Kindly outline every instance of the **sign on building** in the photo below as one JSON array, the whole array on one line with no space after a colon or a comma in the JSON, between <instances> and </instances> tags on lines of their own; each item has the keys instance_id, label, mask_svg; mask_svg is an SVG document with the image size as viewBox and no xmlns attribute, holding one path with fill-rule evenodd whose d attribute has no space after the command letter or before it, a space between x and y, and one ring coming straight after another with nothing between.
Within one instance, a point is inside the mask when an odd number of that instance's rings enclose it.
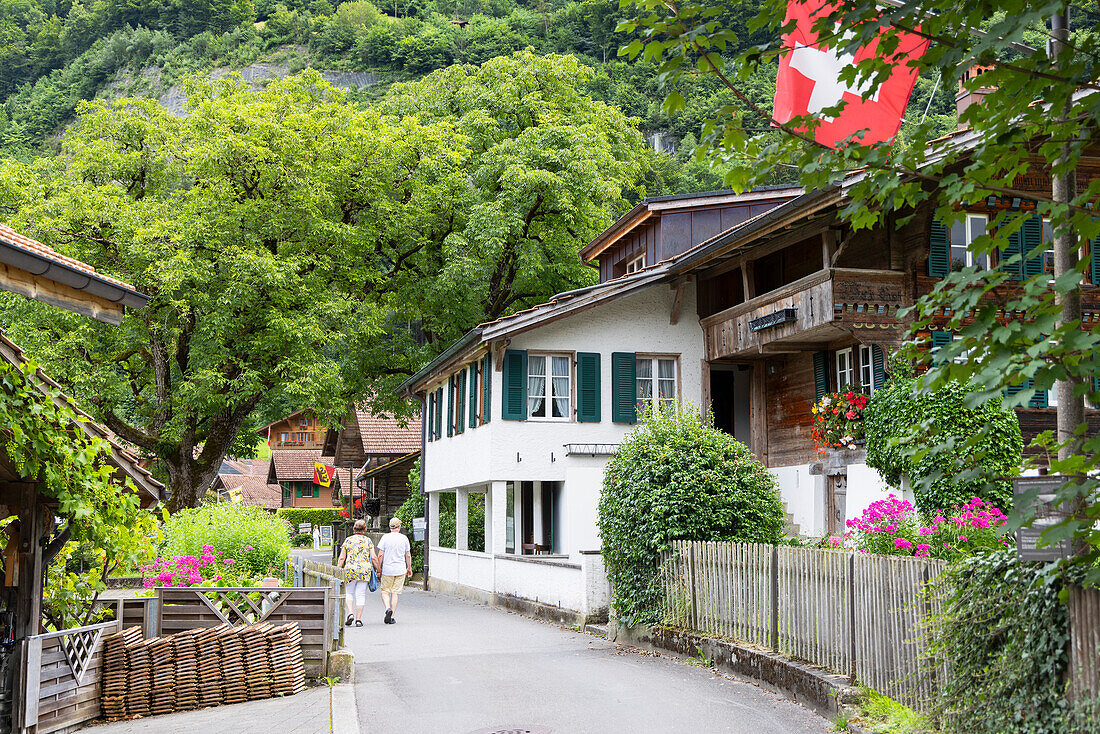
<instances>
[{"instance_id":1,"label":"sign on building","mask_svg":"<svg viewBox=\"0 0 1100 734\"><path fill-rule=\"evenodd\" d=\"M426 520L424 517L412 518L413 541L422 541L425 539L426 529Z\"/></svg>"},{"instance_id":2,"label":"sign on building","mask_svg":"<svg viewBox=\"0 0 1100 734\"><path fill-rule=\"evenodd\" d=\"M1036 518L1030 528L1022 528L1017 531L1017 554L1020 561L1050 561L1073 556L1073 543L1065 539L1039 548L1040 536L1045 530L1067 517L1068 513L1055 505L1055 498L1058 490L1067 478L1055 475L1030 477L1017 477L1013 479L1015 503L1024 517L1032 516Z\"/></svg>"}]
</instances>

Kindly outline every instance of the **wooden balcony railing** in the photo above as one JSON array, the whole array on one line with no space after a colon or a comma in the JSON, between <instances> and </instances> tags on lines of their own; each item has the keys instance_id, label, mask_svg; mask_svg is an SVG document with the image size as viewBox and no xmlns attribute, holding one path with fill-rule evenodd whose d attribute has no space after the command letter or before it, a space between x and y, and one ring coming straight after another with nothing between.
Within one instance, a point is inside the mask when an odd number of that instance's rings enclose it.
<instances>
[{"instance_id":1,"label":"wooden balcony railing","mask_svg":"<svg viewBox=\"0 0 1100 734\"><path fill-rule=\"evenodd\" d=\"M707 358L711 360L772 352L803 351L807 345L828 342L840 336L842 330L868 329L898 331L897 310L907 305L904 284L904 272L854 269L825 269L703 319L701 323L705 333Z\"/></svg>"}]
</instances>

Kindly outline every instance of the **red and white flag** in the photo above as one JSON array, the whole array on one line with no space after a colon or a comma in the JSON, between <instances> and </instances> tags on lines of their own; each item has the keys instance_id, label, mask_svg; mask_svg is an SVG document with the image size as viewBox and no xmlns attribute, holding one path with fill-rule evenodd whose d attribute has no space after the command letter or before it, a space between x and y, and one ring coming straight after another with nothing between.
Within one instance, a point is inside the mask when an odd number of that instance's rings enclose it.
<instances>
[{"instance_id":1,"label":"red and white flag","mask_svg":"<svg viewBox=\"0 0 1100 734\"><path fill-rule=\"evenodd\" d=\"M914 34L902 32L898 50L888 59L895 66L888 79L867 99L862 99L868 85L860 85L858 79L850 85L840 80L839 71L874 56L878 45L877 39L862 47L853 56L827 44L843 45L843 34L819 40L812 28L816 20L833 12L838 6L826 0L790 0L786 22L795 21L796 27L782 39L786 51L780 58L773 112L776 123L787 123L794 117L808 114L820 117L823 109L834 107L842 100L848 102L836 118L823 117L813 136L818 142L834 148L849 135L865 130L860 140L865 144L891 140L897 133L919 71L905 63L924 54L930 42Z\"/></svg>"}]
</instances>

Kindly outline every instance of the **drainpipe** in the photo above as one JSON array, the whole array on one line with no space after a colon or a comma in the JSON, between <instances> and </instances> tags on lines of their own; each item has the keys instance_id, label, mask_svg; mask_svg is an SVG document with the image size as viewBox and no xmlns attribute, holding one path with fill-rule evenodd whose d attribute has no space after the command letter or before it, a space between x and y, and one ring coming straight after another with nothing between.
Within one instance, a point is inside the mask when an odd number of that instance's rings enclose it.
<instances>
[{"instance_id":1,"label":"drainpipe","mask_svg":"<svg viewBox=\"0 0 1100 734\"><path fill-rule=\"evenodd\" d=\"M425 520L423 556L424 591L429 590L429 550L430 544L428 515L429 511L429 499L424 491L425 483L425 452L427 441L428 420L426 420L426 404L427 400L426 394L420 398L422 424L421 447L421 467L419 481L421 494L424 498L424 516Z\"/></svg>"}]
</instances>

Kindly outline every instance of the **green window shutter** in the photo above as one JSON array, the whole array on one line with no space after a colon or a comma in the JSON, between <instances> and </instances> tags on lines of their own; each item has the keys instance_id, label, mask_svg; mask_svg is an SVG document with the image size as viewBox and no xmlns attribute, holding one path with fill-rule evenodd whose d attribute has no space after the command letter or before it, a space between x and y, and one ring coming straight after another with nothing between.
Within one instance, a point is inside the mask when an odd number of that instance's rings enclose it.
<instances>
[{"instance_id":1,"label":"green window shutter","mask_svg":"<svg viewBox=\"0 0 1100 734\"><path fill-rule=\"evenodd\" d=\"M433 391L427 395L426 421L427 419L427 440L431 443L434 439L434 433L435 421L434 417L435 411L435 392Z\"/></svg>"},{"instance_id":2,"label":"green window shutter","mask_svg":"<svg viewBox=\"0 0 1100 734\"><path fill-rule=\"evenodd\" d=\"M950 273L950 245L948 228L939 221L933 221L931 226L930 239L930 248L928 262L928 275L935 277L944 277Z\"/></svg>"},{"instance_id":3,"label":"green window shutter","mask_svg":"<svg viewBox=\"0 0 1100 734\"><path fill-rule=\"evenodd\" d=\"M482 423L489 423L491 416L491 392L492 372L491 355L487 355L483 360L482 373L483 390L482 397Z\"/></svg>"},{"instance_id":4,"label":"green window shutter","mask_svg":"<svg viewBox=\"0 0 1100 734\"><path fill-rule=\"evenodd\" d=\"M871 349L872 357L872 380L874 389L880 389L886 384L885 351L880 345L872 345Z\"/></svg>"},{"instance_id":5,"label":"green window shutter","mask_svg":"<svg viewBox=\"0 0 1100 734\"><path fill-rule=\"evenodd\" d=\"M455 383L455 376L451 375L448 380L447 401L447 415L446 419L447 427L447 436L450 437L454 435L454 405Z\"/></svg>"},{"instance_id":6,"label":"green window shutter","mask_svg":"<svg viewBox=\"0 0 1100 734\"><path fill-rule=\"evenodd\" d=\"M820 400L828 391L828 351L818 351L813 354L813 365L814 385L816 400Z\"/></svg>"},{"instance_id":7,"label":"green window shutter","mask_svg":"<svg viewBox=\"0 0 1100 734\"><path fill-rule=\"evenodd\" d=\"M1022 263L1018 261L1010 263L1008 261L1022 252L1022 245L1021 232L1017 232L1009 235L1009 243L1008 247L1002 250L998 250L998 269L1002 271L1010 274L1012 280L1021 280Z\"/></svg>"},{"instance_id":8,"label":"green window shutter","mask_svg":"<svg viewBox=\"0 0 1100 734\"><path fill-rule=\"evenodd\" d=\"M1044 408L1048 407L1048 392L1045 390L1037 390L1029 400L1029 406L1033 408ZM1028 387L1032 387L1033 382L1029 380Z\"/></svg>"},{"instance_id":9,"label":"green window shutter","mask_svg":"<svg viewBox=\"0 0 1100 734\"><path fill-rule=\"evenodd\" d=\"M502 398L502 418L506 420L525 420L527 416L527 354L525 350L507 350L504 356Z\"/></svg>"},{"instance_id":10,"label":"green window shutter","mask_svg":"<svg viewBox=\"0 0 1100 734\"><path fill-rule=\"evenodd\" d=\"M1024 279L1042 274L1044 270L1044 248L1042 248L1042 219L1038 214L1034 214L1025 221L1021 229L1022 241L1022 251L1026 258L1023 264ZM1033 253L1030 257L1027 253Z\"/></svg>"},{"instance_id":11,"label":"green window shutter","mask_svg":"<svg viewBox=\"0 0 1100 734\"><path fill-rule=\"evenodd\" d=\"M586 353L582 352L577 354L577 422L601 422L601 366L599 353Z\"/></svg>"},{"instance_id":12,"label":"green window shutter","mask_svg":"<svg viewBox=\"0 0 1100 734\"><path fill-rule=\"evenodd\" d=\"M475 361L469 368L469 411L468 424L470 428L476 428L478 424L477 418L478 408L478 402L477 398L478 392L478 369L479 361Z\"/></svg>"},{"instance_id":13,"label":"green window shutter","mask_svg":"<svg viewBox=\"0 0 1100 734\"><path fill-rule=\"evenodd\" d=\"M1090 243L1091 282L1095 285L1100 285L1100 239L1093 239Z\"/></svg>"},{"instance_id":14,"label":"green window shutter","mask_svg":"<svg viewBox=\"0 0 1100 734\"><path fill-rule=\"evenodd\" d=\"M464 368L456 376L457 410L455 417L455 433L460 434L464 432L466 421L466 414L465 410L466 406L466 382L467 372Z\"/></svg>"},{"instance_id":15,"label":"green window shutter","mask_svg":"<svg viewBox=\"0 0 1100 734\"><path fill-rule=\"evenodd\" d=\"M937 352L944 346L950 343L953 338L951 332L939 331L931 331L931 347L934 361L938 364L945 360L937 356Z\"/></svg>"},{"instance_id":16,"label":"green window shutter","mask_svg":"<svg viewBox=\"0 0 1100 734\"><path fill-rule=\"evenodd\" d=\"M435 428L434 426L435 435L437 440L442 437L442 422L443 388L442 386L436 389L436 395Z\"/></svg>"},{"instance_id":17,"label":"green window shutter","mask_svg":"<svg viewBox=\"0 0 1100 734\"><path fill-rule=\"evenodd\" d=\"M614 352L612 356L612 422L633 424L637 422L636 353L630 353Z\"/></svg>"}]
</instances>

